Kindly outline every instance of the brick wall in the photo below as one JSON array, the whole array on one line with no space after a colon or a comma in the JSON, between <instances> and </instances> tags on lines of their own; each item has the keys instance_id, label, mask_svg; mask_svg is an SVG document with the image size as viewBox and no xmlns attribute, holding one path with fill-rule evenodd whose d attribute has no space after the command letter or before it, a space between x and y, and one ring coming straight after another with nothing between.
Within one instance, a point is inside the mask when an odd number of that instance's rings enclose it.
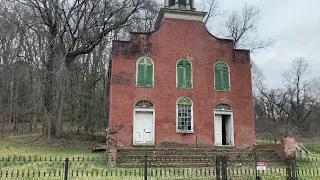
<instances>
[{"instance_id":1,"label":"brick wall","mask_svg":"<svg viewBox=\"0 0 320 180\"><path fill-rule=\"evenodd\" d=\"M197 136L199 143L210 144L214 145L214 114L213 112L215 105L222 103L228 104L233 108L234 140L236 146L248 146L254 144L254 129L251 74L250 56L248 51L244 50L234 50L232 41L220 39L216 38L209 33L202 22L174 19L165 19L164 21L156 31L149 34L132 34L131 42L125 42L115 41L113 45L112 68L112 76L110 92L110 126L117 128L118 138L118 146L130 146L133 142L133 105L140 100L149 100L155 105L155 143L168 142L195 144ZM191 98L193 102L194 126L194 134L182 134L176 133L176 100L182 96L187 96ZM135 86L136 63L137 59L145 54L154 61L154 88L143 88ZM176 64L179 59L187 58L192 62L193 72L193 89L176 89ZM218 61L225 61L230 68L231 92L214 92L214 78L213 74L214 64ZM120 123L125 126L119 128Z\"/></svg>"}]
</instances>

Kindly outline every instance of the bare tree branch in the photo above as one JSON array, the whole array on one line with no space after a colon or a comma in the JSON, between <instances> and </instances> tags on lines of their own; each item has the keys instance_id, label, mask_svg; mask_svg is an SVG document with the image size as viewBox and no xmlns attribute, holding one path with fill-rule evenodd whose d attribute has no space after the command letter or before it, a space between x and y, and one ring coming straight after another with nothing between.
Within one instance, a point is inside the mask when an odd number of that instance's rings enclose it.
<instances>
[{"instance_id":1,"label":"bare tree branch","mask_svg":"<svg viewBox=\"0 0 320 180\"><path fill-rule=\"evenodd\" d=\"M221 34L226 38L232 39L234 42L234 49L249 49L253 53L259 50L268 48L272 46L275 42L273 39L269 38L266 40L259 40L256 34L257 32L257 25L260 18L260 12L259 8L254 6L245 4L243 8L241 13L234 11L229 15L227 21L223 25Z\"/></svg>"}]
</instances>

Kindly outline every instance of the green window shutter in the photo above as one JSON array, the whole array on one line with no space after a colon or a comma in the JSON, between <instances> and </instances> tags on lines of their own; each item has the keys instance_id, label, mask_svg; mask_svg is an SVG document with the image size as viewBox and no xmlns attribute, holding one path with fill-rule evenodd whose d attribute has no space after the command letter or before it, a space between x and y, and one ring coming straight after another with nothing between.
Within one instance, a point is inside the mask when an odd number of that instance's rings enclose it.
<instances>
[{"instance_id":1,"label":"green window shutter","mask_svg":"<svg viewBox=\"0 0 320 180\"><path fill-rule=\"evenodd\" d=\"M177 87L180 88L192 88L192 72L191 63L187 60L180 60L177 64Z\"/></svg>"},{"instance_id":2,"label":"green window shutter","mask_svg":"<svg viewBox=\"0 0 320 180\"><path fill-rule=\"evenodd\" d=\"M216 66L215 69L214 75L215 77L214 76L215 80L215 90L222 90L221 74L221 72Z\"/></svg>"},{"instance_id":3,"label":"green window shutter","mask_svg":"<svg viewBox=\"0 0 320 180\"><path fill-rule=\"evenodd\" d=\"M186 88L192 88L192 71L191 64L187 61L186 60L185 69L185 77L186 83L185 81Z\"/></svg>"},{"instance_id":4,"label":"green window shutter","mask_svg":"<svg viewBox=\"0 0 320 180\"><path fill-rule=\"evenodd\" d=\"M138 66L137 79L137 85L140 86L144 86L145 84L144 77L145 79L144 75L145 77L145 66L144 64L140 64L139 62Z\"/></svg>"},{"instance_id":5,"label":"green window shutter","mask_svg":"<svg viewBox=\"0 0 320 180\"><path fill-rule=\"evenodd\" d=\"M178 64L177 71L177 87L179 88L183 88L184 86L184 68L183 66L179 66Z\"/></svg>"},{"instance_id":6,"label":"green window shutter","mask_svg":"<svg viewBox=\"0 0 320 180\"><path fill-rule=\"evenodd\" d=\"M230 88L229 73L228 68L224 68L222 72L223 87L223 90L229 90Z\"/></svg>"},{"instance_id":7,"label":"green window shutter","mask_svg":"<svg viewBox=\"0 0 320 180\"><path fill-rule=\"evenodd\" d=\"M146 65L145 66L145 71L146 69L145 78L145 85L148 86L152 86L153 84L153 66L152 64L148 64Z\"/></svg>"}]
</instances>

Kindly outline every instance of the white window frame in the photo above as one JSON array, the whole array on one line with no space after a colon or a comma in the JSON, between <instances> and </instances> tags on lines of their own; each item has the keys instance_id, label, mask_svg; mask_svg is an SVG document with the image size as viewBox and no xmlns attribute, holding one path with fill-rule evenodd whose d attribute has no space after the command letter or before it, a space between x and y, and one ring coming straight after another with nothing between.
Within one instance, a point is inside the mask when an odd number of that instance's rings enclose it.
<instances>
[{"instance_id":1,"label":"white window frame","mask_svg":"<svg viewBox=\"0 0 320 180\"><path fill-rule=\"evenodd\" d=\"M194 122L193 107L193 102L191 98L187 97L188 98L191 100L191 130L179 130L178 127L178 119L179 121L178 112L178 101L181 100L179 99L187 96L183 96L181 97L180 96L176 102L176 133L194 133Z\"/></svg>"}]
</instances>

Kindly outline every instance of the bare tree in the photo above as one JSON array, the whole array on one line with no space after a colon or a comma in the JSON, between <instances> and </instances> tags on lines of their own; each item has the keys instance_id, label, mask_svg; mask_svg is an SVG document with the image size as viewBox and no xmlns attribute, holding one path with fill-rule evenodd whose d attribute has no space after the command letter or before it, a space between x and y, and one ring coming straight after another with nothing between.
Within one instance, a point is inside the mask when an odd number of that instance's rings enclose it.
<instances>
[{"instance_id":1,"label":"bare tree","mask_svg":"<svg viewBox=\"0 0 320 180\"><path fill-rule=\"evenodd\" d=\"M263 86L263 85L265 78L265 77L261 68L259 68L257 64L252 61L251 62L252 67L251 70L251 75L253 90L254 95L257 95L259 92L259 87Z\"/></svg>"},{"instance_id":2,"label":"bare tree","mask_svg":"<svg viewBox=\"0 0 320 180\"><path fill-rule=\"evenodd\" d=\"M283 73L284 81L282 82L286 85L282 88L272 89L268 89L262 86L259 87L260 94L259 98L259 102L264 111L261 112L265 113L268 118L273 124L275 129L279 132L299 132L308 131L311 123L314 118L312 118L312 114L315 112L317 103L319 103L319 98L318 94L314 94L315 90L316 80L307 76L309 70L307 61L304 60L304 58L297 58L293 61L291 69Z\"/></svg>"},{"instance_id":3,"label":"bare tree","mask_svg":"<svg viewBox=\"0 0 320 180\"><path fill-rule=\"evenodd\" d=\"M220 4L218 0L202 0L198 6L199 6L199 10L202 11L207 12L207 13L203 21L205 24L206 26L214 17L221 16L222 16L226 14L226 12L221 11L220 8Z\"/></svg>"},{"instance_id":4,"label":"bare tree","mask_svg":"<svg viewBox=\"0 0 320 180\"><path fill-rule=\"evenodd\" d=\"M223 23L222 29L221 30L221 34L226 38L232 39L234 42L234 48L239 49L249 49L253 53L259 50L264 49L273 45L275 41L273 39L269 38L265 40L259 40L257 33L257 28L258 22L260 18L260 9L254 6L245 4L241 12L233 11L228 17L227 21Z\"/></svg>"},{"instance_id":5,"label":"bare tree","mask_svg":"<svg viewBox=\"0 0 320 180\"><path fill-rule=\"evenodd\" d=\"M94 49L104 38L115 30L126 26L136 12L145 5L148 0L124 0L120 1L98 0L75 0L71 1L63 0L19 0L14 6L20 14L19 19L26 26L37 34L41 36L45 45L45 53L42 59L42 64L44 68L44 106L47 117L45 123L45 129L48 136L53 135L57 137L61 137L62 123L62 115L64 104L64 94L66 77L68 72L65 68L72 69L72 63L81 55L91 53Z\"/></svg>"}]
</instances>

